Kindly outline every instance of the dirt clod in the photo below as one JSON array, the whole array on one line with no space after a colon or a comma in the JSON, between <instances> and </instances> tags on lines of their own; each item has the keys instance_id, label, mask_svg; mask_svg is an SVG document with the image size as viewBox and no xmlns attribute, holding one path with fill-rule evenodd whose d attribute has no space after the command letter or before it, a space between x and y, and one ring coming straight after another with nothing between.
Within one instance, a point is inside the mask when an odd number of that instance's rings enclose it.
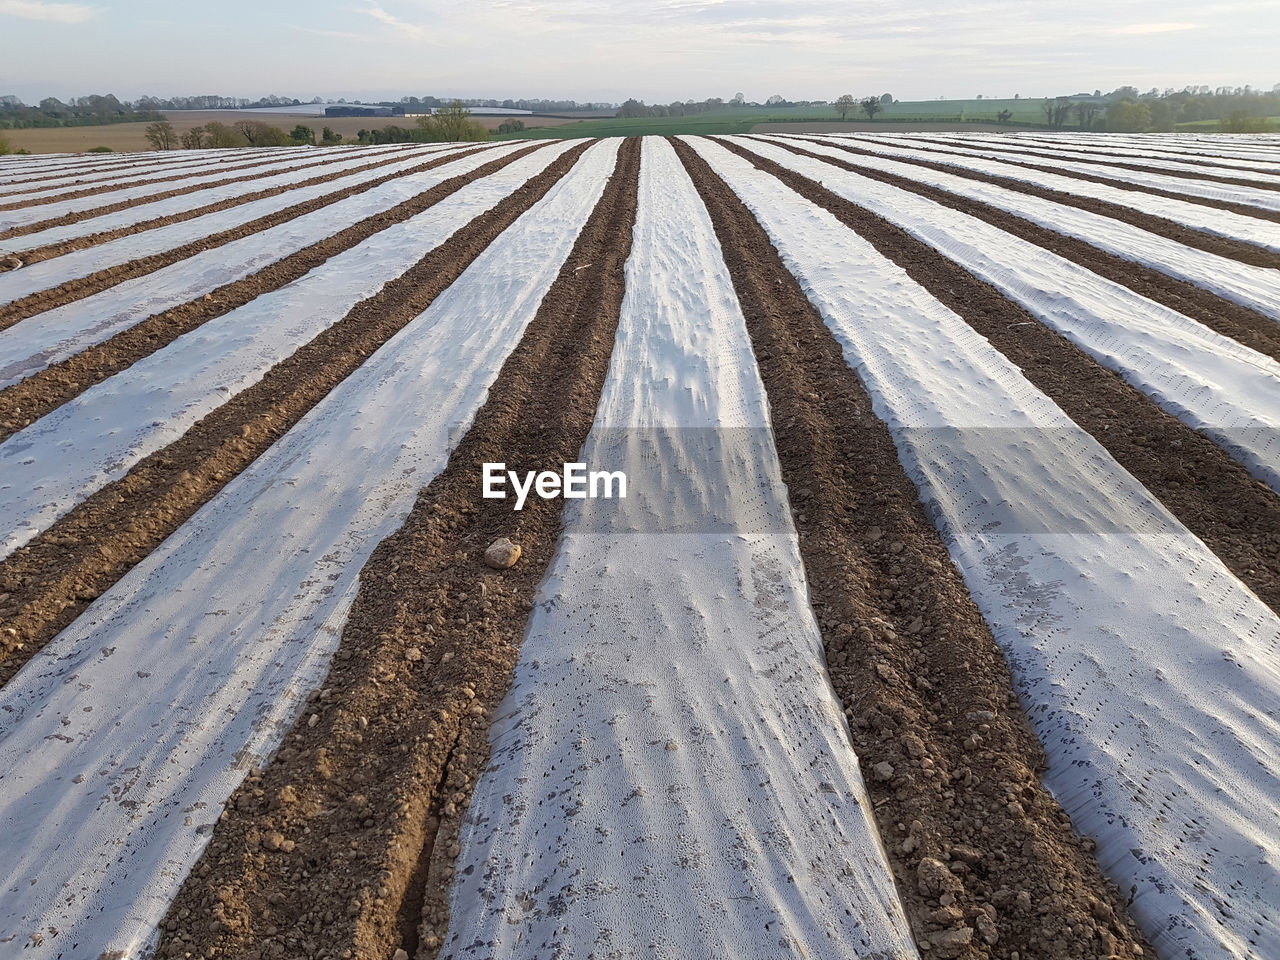
<instances>
[{"instance_id":1,"label":"dirt clod","mask_svg":"<svg viewBox=\"0 0 1280 960\"><path fill-rule=\"evenodd\" d=\"M515 565L521 557L522 549L520 545L512 542L509 538L503 537L492 542L485 552L484 557L485 563L491 568L500 570L507 569Z\"/></svg>"}]
</instances>

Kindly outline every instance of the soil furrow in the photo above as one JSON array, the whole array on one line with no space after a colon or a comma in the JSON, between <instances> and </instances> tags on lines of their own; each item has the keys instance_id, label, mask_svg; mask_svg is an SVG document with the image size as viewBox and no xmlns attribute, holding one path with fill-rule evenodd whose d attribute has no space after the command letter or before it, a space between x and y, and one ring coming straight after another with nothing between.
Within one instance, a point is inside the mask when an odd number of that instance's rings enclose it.
<instances>
[{"instance_id":1,"label":"soil furrow","mask_svg":"<svg viewBox=\"0 0 1280 960\"><path fill-rule=\"evenodd\" d=\"M1021 150L1015 154L1000 153L999 157L991 157L1003 162L1011 156L1015 159L1019 157L1033 157L1049 161L1066 159L1070 162L1107 166L1145 174L1162 175L1192 180L1276 191L1280 191L1280 184L1271 183L1214 173L1201 173L1173 168L1155 167L1128 160L1118 155L1092 156L1087 158L1078 156L1064 158L1051 152L1046 148ZM979 149L992 153L998 152L1000 148L993 145L983 144L969 148ZM940 144L935 141L929 144L930 149L940 149L953 144ZM1068 172L1046 167L1054 172L1066 174ZM1077 151L1075 146L1066 146L1069 151ZM1120 186L1122 182L1114 184Z\"/></svg>"},{"instance_id":2,"label":"soil furrow","mask_svg":"<svg viewBox=\"0 0 1280 960\"><path fill-rule=\"evenodd\" d=\"M177 214L143 221L58 243L23 251L20 258L28 265L84 247L98 244L118 237L151 229L295 189L367 171L406 159L403 155L389 156L359 167L318 174L303 180L202 206L192 207ZM9 239L76 223L133 207L142 206L165 197L157 195L141 198L13 228L0 234L0 247ZM176 191L166 196L198 192L202 190L255 179L251 177L237 177L215 183L199 185L188 191ZM288 172L305 174L337 160L266 174L272 176Z\"/></svg>"},{"instance_id":3,"label":"soil furrow","mask_svg":"<svg viewBox=\"0 0 1280 960\"><path fill-rule=\"evenodd\" d=\"M361 584L326 683L299 722L267 768L252 772L230 802L204 854L163 921L159 957L233 957L242 960L290 955L384 959L398 949L421 958L434 957L443 938L459 826L473 785L488 762L489 720L509 685L536 591L555 552L562 500L530 500L519 514L506 502L480 499L478 487L482 462L502 461L521 471L574 460L591 426L616 335L638 186L639 141L624 143L614 174L564 266L444 471L426 486L402 528L377 547L361 574ZM501 573L485 567L483 551L499 535L523 546L521 561Z\"/></svg>"},{"instance_id":4,"label":"soil furrow","mask_svg":"<svg viewBox=\"0 0 1280 960\"><path fill-rule=\"evenodd\" d=\"M912 192L980 219L1004 231L1073 261L1095 273L1194 319L1219 333L1280 361L1280 325L1262 314L1155 269L1102 250L1085 241L1056 232L998 208L909 178L882 172L811 152L792 142L779 144L791 151ZM1280 269L1280 256L1272 255L1274 263L1262 265ZM753 162L762 159L752 154Z\"/></svg>"},{"instance_id":5,"label":"soil furrow","mask_svg":"<svg viewBox=\"0 0 1280 960\"><path fill-rule=\"evenodd\" d=\"M258 158L252 161L208 170L197 170L168 175L149 177L145 171L139 174L143 179L90 184L77 189L74 184L68 185L67 192L25 201L22 192L0 196L0 211L9 211L19 209L31 209L38 212L39 206L122 190L162 183L187 181L194 177L224 172L230 174L240 172L241 176L231 176L226 180L179 188L144 198L150 200L187 193L204 188L262 175L261 167L278 162L283 157L278 156L270 158ZM335 162L339 157L316 158L316 165ZM40 187L24 193L40 192ZM163 171L153 171L158 174Z\"/></svg>"},{"instance_id":6,"label":"soil furrow","mask_svg":"<svg viewBox=\"0 0 1280 960\"><path fill-rule=\"evenodd\" d=\"M838 218L902 268L936 298L972 326L1022 371L1023 375L1093 437L1220 558L1270 608L1280 614L1280 498L1214 442L1156 406L1149 398L987 283L976 278L926 244L865 209L832 194L814 182L731 143L727 146Z\"/></svg>"},{"instance_id":7,"label":"soil furrow","mask_svg":"<svg viewBox=\"0 0 1280 960\"><path fill-rule=\"evenodd\" d=\"M902 467L888 429L873 413L870 398L833 337L749 211L690 148L676 145L709 210L737 290L769 400L772 422L833 684L843 703L888 853L917 938L934 946L973 939L953 956L972 957L1092 957L1105 945L1124 957L1142 940L1125 918L1123 896L1102 877L1088 841L1081 840L1038 779L1045 757L1016 700L1008 667ZM938 860L950 865L959 883L950 901L925 893L919 881Z\"/></svg>"},{"instance_id":8,"label":"soil furrow","mask_svg":"<svg viewBox=\"0 0 1280 960\"><path fill-rule=\"evenodd\" d=\"M1280 223L1280 211L1265 209L1240 202L1224 201L1121 180L1110 179L1102 175L1094 175L1025 160L1003 154L997 157L977 157L938 145L933 145L929 149L936 152L959 156L972 160L988 159L1024 168L1039 173L1048 173L1140 194L1161 197L1216 208L1241 215ZM1259 186L1251 183L1247 186Z\"/></svg>"},{"instance_id":9,"label":"soil furrow","mask_svg":"<svg viewBox=\"0 0 1280 960\"><path fill-rule=\"evenodd\" d=\"M233 397L196 424L177 441L139 461L125 476L101 489L0 565L0 685L6 682L29 658L271 445L380 346L426 308L501 232L551 188L586 147L586 143L556 159L544 172L459 231L402 275L268 372L258 383Z\"/></svg>"},{"instance_id":10,"label":"soil furrow","mask_svg":"<svg viewBox=\"0 0 1280 960\"><path fill-rule=\"evenodd\" d=\"M1121 221L1186 245L1257 266L1280 268L1280 254L1240 241L1207 233L1167 219L1099 200L1038 186L1029 182L958 167L944 162L886 155L841 143L833 139L828 144L848 153L883 159L892 159L980 182L989 183ZM860 167L858 173L902 186L915 182L905 178L887 179L896 176ZM781 141L773 141L794 150L804 142L789 140L785 144ZM833 158L822 155L823 161L832 162Z\"/></svg>"},{"instance_id":11,"label":"soil furrow","mask_svg":"<svg viewBox=\"0 0 1280 960\"><path fill-rule=\"evenodd\" d=\"M96 384L112 376L205 323L238 308L301 277L322 263L389 227L414 217L468 184L489 175L530 151L520 151L448 180L395 207L368 218L237 281L228 284L196 300L156 314L101 343L0 390L0 442Z\"/></svg>"},{"instance_id":12,"label":"soil furrow","mask_svg":"<svg viewBox=\"0 0 1280 960\"><path fill-rule=\"evenodd\" d=\"M351 196L368 191L390 181L432 169L476 152L468 151L464 153L427 159L420 165L372 180L350 186L303 203L288 207L241 225L148 257L143 257L90 274L16 300L0 308L0 331L29 317L87 297L130 279L150 273L199 253L266 230L285 222L311 213ZM506 156L505 160L514 159L528 152L523 150ZM288 186L277 193L294 188Z\"/></svg>"}]
</instances>

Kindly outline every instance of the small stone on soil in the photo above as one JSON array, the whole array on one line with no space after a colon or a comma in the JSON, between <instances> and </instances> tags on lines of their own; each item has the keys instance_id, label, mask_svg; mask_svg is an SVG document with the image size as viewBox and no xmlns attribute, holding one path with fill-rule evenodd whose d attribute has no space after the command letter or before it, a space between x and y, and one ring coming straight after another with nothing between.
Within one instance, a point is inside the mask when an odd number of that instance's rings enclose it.
<instances>
[{"instance_id":1,"label":"small stone on soil","mask_svg":"<svg viewBox=\"0 0 1280 960\"><path fill-rule=\"evenodd\" d=\"M519 545L504 537L494 541L487 549L484 556L485 562L489 567L496 569L507 569L513 566L520 558L522 550Z\"/></svg>"}]
</instances>

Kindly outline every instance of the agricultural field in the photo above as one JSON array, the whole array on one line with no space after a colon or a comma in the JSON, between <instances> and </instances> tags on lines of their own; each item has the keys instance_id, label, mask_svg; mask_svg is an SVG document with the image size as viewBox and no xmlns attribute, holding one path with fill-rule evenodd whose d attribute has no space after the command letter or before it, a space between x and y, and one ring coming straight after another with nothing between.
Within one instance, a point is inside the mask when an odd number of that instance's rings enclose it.
<instances>
[{"instance_id":1,"label":"agricultural field","mask_svg":"<svg viewBox=\"0 0 1280 960\"><path fill-rule=\"evenodd\" d=\"M393 124L412 128L416 121L412 118L326 117L313 113L261 110L192 110L188 111L166 111L164 115L178 135L212 122L230 125L243 120L262 121L290 132L299 124L312 128L318 138L326 126L353 142L361 129L380 129ZM33 128L5 130L4 135L15 149L24 149L36 154L86 151L96 147L107 147L114 151L145 151L151 148L146 136L147 123L118 123L101 125ZM525 117L525 122L530 129L549 128L576 122L570 119L551 117ZM494 132L507 117L492 115L478 115L472 118Z\"/></svg>"},{"instance_id":2,"label":"agricultural field","mask_svg":"<svg viewBox=\"0 0 1280 960\"><path fill-rule=\"evenodd\" d=\"M0 158L0 956L35 960L668 957L1055 960L1139 957L1250 960L1280 956L1280 136L906 132L709 134L676 136ZM569 463L610 475L608 496L565 497ZM485 495L493 464L506 491L546 471L524 498Z\"/></svg>"}]
</instances>

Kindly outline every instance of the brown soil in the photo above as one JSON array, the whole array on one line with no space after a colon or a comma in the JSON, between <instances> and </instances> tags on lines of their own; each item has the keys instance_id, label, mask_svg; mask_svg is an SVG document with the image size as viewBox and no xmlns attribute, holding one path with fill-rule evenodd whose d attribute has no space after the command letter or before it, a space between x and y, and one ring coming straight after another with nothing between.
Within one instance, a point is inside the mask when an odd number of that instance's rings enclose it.
<instances>
[{"instance_id":1,"label":"brown soil","mask_svg":"<svg viewBox=\"0 0 1280 960\"><path fill-rule=\"evenodd\" d=\"M793 501L802 554L836 692L843 701L883 838L917 939L931 944L947 931L973 933L969 947L950 956L1052 958L1134 956L1133 945L1145 943L1125 915L1124 898L1100 873L1090 841L1082 840L1039 780L1046 759L1017 702L1008 666L897 457L892 437L832 335L745 206L685 144L675 145L708 207L742 306L767 392L783 476ZM947 862L955 876L954 902L924 893L916 878L926 857ZM885 761L894 767L888 778L873 773Z\"/></svg>"},{"instance_id":2,"label":"brown soil","mask_svg":"<svg viewBox=\"0 0 1280 960\"><path fill-rule=\"evenodd\" d=\"M1069 158L1071 162L1108 166L1136 172L1232 185L1275 191L1280 190L1280 184L1273 184L1215 173L1205 173L1145 165L1136 159L1127 159L1124 155L1108 154L1096 154L1089 158L1073 156ZM1061 156L1053 154L1051 147L1026 143L1018 145L1029 149L1006 156L1002 154L1001 160L1020 157L1033 157L1049 160L1063 160ZM919 141L920 145L935 149L953 144L941 144L936 141ZM1061 173L1067 172L1037 164L1039 168ZM1078 148L1072 145L1065 145L1065 149L1076 153ZM987 144L983 144L982 149L995 149Z\"/></svg>"},{"instance_id":3,"label":"brown soil","mask_svg":"<svg viewBox=\"0 0 1280 960\"><path fill-rule=\"evenodd\" d=\"M1082 265L1091 271L1196 320L1219 333L1280 361L1280 326L1274 320L1248 308L1231 302L1192 284L1099 249L1084 241L1055 232L992 206L908 178L873 170L805 150L800 145L787 143L785 147L795 153L811 157L909 191L961 211Z\"/></svg>"},{"instance_id":4,"label":"brown soil","mask_svg":"<svg viewBox=\"0 0 1280 960\"><path fill-rule=\"evenodd\" d=\"M1248 243L1206 233L1169 220L1099 200L1041 187L1025 181L977 172L945 163L900 157L888 158L976 181L995 184L1019 192L1068 205L1124 222L1183 244L1258 266L1280 268L1280 255ZM860 174L901 185L914 182L908 179L859 167ZM829 145L851 154L886 159L883 155L833 140ZM785 145L791 149L804 146L802 142ZM820 159L833 163L833 158L824 155Z\"/></svg>"},{"instance_id":5,"label":"brown soil","mask_svg":"<svg viewBox=\"0 0 1280 960\"><path fill-rule=\"evenodd\" d=\"M531 502L517 515L507 503L478 499L476 486L482 462L502 460L521 469L574 459L587 435L608 367L624 288L624 265L630 250L639 168L639 142L625 142L614 176L526 333L504 365L485 403L443 472L424 489L403 528L378 547L361 573L361 585L328 678L305 715L267 768L252 773L232 798L205 852L163 921L158 957L351 957L387 960L397 948L420 959L434 957L444 937L458 830L473 785L488 762L489 720L510 683L533 598L556 548L562 501ZM523 546L518 565L500 573L486 568L482 558L487 545L503 535Z\"/></svg>"},{"instance_id":6,"label":"brown soil","mask_svg":"<svg viewBox=\"0 0 1280 960\"><path fill-rule=\"evenodd\" d=\"M157 254L120 264L30 295L0 307L0 331L36 314L85 298L130 279L150 273L199 253L257 233L335 203L347 197L373 189L384 183L436 167L457 159L458 154L426 160L417 166L345 188L302 203L291 206L238 226ZM92 244L79 240L67 248L74 249ZM275 192L283 192L293 188L283 187Z\"/></svg>"},{"instance_id":7,"label":"brown soil","mask_svg":"<svg viewBox=\"0 0 1280 960\"><path fill-rule=\"evenodd\" d=\"M1051 173L1083 181L1095 183L1143 195L1158 196L1220 209L1257 219L1280 222L1280 211L1268 210L1242 203L1216 200L1180 193L1151 186L1131 183L1059 168L1055 166L1017 159L1012 156L1001 156L998 161L1042 173ZM935 143L928 146L929 151L975 159L972 155L962 153L956 148L948 149L943 145Z\"/></svg>"},{"instance_id":8,"label":"brown soil","mask_svg":"<svg viewBox=\"0 0 1280 960\"><path fill-rule=\"evenodd\" d=\"M433 298L455 280L483 249L547 191L570 167L585 144L555 160L542 174L460 230L373 297L355 306L345 317L270 370L263 379L205 417L174 443L140 461L123 478L101 489L0 565L0 685L6 682L38 650L269 447L372 353L427 307Z\"/></svg>"},{"instance_id":9,"label":"brown soil","mask_svg":"<svg viewBox=\"0 0 1280 960\"><path fill-rule=\"evenodd\" d=\"M72 250L187 219L283 192L287 190L333 180L408 159L404 156L380 156L370 154L371 163L339 171L312 172L333 160L294 169L297 175L308 179L291 182L285 186L263 189L248 195L202 206L194 206L178 214L133 223L113 230L101 232L61 243L24 251L21 257L29 264L61 255ZM191 194L207 188L255 179L260 173L168 192L164 194L129 200L15 227L0 234L0 246L8 239L92 219L106 214L139 206L171 196ZM198 203L201 198L197 196L192 201Z\"/></svg>"},{"instance_id":10,"label":"brown soil","mask_svg":"<svg viewBox=\"0 0 1280 960\"><path fill-rule=\"evenodd\" d=\"M158 313L108 339L0 391L0 442L69 400L207 322L299 278L328 259L352 247L376 233L419 214L462 187L492 173L525 154L527 150L499 158L469 174L454 177L386 211L366 219L235 282L226 285L197 300Z\"/></svg>"},{"instance_id":11,"label":"brown soil","mask_svg":"<svg viewBox=\"0 0 1280 960\"><path fill-rule=\"evenodd\" d=\"M832 194L814 182L733 144L726 145L851 227L976 330L1012 361L1035 387L1049 396L1226 563L1233 573L1275 611L1280 614L1280 501L1266 484L1257 479L1214 442L1158 408L1150 399L989 285L970 274L926 244L861 207Z\"/></svg>"},{"instance_id":12,"label":"brown soil","mask_svg":"<svg viewBox=\"0 0 1280 960\"><path fill-rule=\"evenodd\" d=\"M68 185L64 192L34 199L24 199L23 193L0 196L0 211L19 209L30 210L38 216L40 206L84 197L108 194L115 191L153 184L188 181L194 176L225 172L229 174L240 172L241 176L230 176L225 180L189 186L148 196L146 201L164 198L262 175L258 168L283 159L287 154L281 151L272 156L256 154L250 163L248 156L243 163L215 167L196 173L190 171L168 175L162 170L138 170L135 179L120 182L92 183L78 187L74 184ZM317 157L315 166L331 163L340 158ZM31 192L38 192L44 188L34 187ZM121 171L124 176L129 176L128 171Z\"/></svg>"}]
</instances>

